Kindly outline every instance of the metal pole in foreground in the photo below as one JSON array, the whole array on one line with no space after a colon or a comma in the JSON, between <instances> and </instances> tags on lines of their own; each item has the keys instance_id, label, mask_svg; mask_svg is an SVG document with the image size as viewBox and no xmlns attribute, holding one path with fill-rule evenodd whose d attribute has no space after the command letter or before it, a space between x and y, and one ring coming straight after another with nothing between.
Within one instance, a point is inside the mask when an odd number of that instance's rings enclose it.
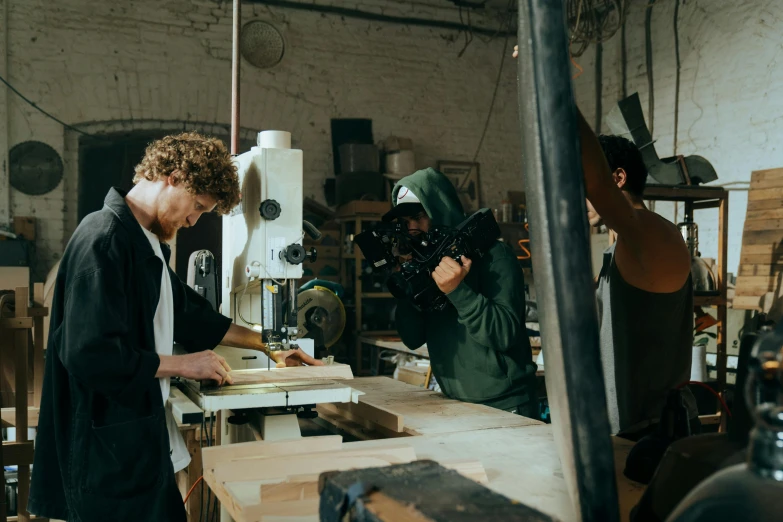
<instances>
[{"instance_id":1,"label":"metal pole in foreground","mask_svg":"<svg viewBox=\"0 0 783 522\"><path fill-rule=\"evenodd\" d=\"M568 45L563 0L520 0L518 34L518 89L524 174L530 220L532 255L545 355L547 393L550 398L555 439L577 520L584 522L615 522L620 521L613 454L600 355L596 300L592 277L583 177L575 106L570 75Z\"/></svg>"},{"instance_id":2,"label":"metal pole in foreground","mask_svg":"<svg viewBox=\"0 0 783 522\"><path fill-rule=\"evenodd\" d=\"M240 43L241 21L241 0L233 0L233 25L232 48L232 95L231 118L231 138L230 151L232 155L239 154L240 115L239 113L240 105Z\"/></svg>"}]
</instances>

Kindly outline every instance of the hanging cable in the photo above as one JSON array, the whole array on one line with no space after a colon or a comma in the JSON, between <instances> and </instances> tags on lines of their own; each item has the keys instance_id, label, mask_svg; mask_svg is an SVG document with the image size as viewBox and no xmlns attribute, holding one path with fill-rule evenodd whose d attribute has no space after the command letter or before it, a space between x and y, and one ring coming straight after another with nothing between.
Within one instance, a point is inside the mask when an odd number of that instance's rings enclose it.
<instances>
[{"instance_id":1,"label":"hanging cable","mask_svg":"<svg viewBox=\"0 0 783 522\"><path fill-rule=\"evenodd\" d=\"M620 30L625 23L628 0L568 0L566 8L570 32L570 45L578 44L578 47L571 51L574 57L580 57L591 44L596 44L600 42L605 42Z\"/></svg>"},{"instance_id":2,"label":"hanging cable","mask_svg":"<svg viewBox=\"0 0 783 522\"><path fill-rule=\"evenodd\" d=\"M673 21L673 25L675 49L676 68L675 81L674 117L673 151L673 155L677 156L678 128L679 104L680 92L680 80L681 66L679 44L678 17L680 4L680 0L675 0L675 4Z\"/></svg>"},{"instance_id":3,"label":"hanging cable","mask_svg":"<svg viewBox=\"0 0 783 522\"><path fill-rule=\"evenodd\" d=\"M7 86L7 87L24 101L41 113L68 129L92 138L101 139L105 139L105 138L88 133L64 122L39 106L21 93L4 78L0 75L0 81Z\"/></svg>"},{"instance_id":4,"label":"hanging cable","mask_svg":"<svg viewBox=\"0 0 783 522\"><path fill-rule=\"evenodd\" d=\"M621 78L622 81L621 86L621 99L627 98L627 51L626 26L627 18L624 18L621 31Z\"/></svg>"},{"instance_id":5,"label":"hanging cable","mask_svg":"<svg viewBox=\"0 0 783 522\"><path fill-rule=\"evenodd\" d=\"M477 148L472 160L475 163L478 157L486 135L496 99L504 65L508 46L508 35L504 39L504 44L493 93L485 123ZM514 0L509 0L506 18L504 20L503 25L507 27L507 31L510 30L511 20L513 20L512 11Z\"/></svg>"},{"instance_id":6,"label":"hanging cable","mask_svg":"<svg viewBox=\"0 0 783 522\"><path fill-rule=\"evenodd\" d=\"M646 69L648 84L648 114L650 135L654 138L653 129L654 131L654 95L653 72L653 56L652 45L651 24L652 8L655 2L654 0L649 0L645 14L645 41L646 63Z\"/></svg>"}]
</instances>

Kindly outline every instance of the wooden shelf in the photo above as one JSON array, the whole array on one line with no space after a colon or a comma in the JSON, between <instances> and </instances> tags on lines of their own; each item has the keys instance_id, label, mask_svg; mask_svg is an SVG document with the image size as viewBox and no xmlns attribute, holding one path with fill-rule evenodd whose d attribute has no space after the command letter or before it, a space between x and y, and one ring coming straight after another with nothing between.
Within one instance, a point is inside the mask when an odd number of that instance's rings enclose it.
<instances>
[{"instance_id":1,"label":"wooden shelf","mask_svg":"<svg viewBox=\"0 0 783 522\"><path fill-rule=\"evenodd\" d=\"M694 295L693 302L695 306L714 306L725 305L728 301L719 295L715 296L702 296Z\"/></svg>"},{"instance_id":2,"label":"wooden shelf","mask_svg":"<svg viewBox=\"0 0 783 522\"><path fill-rule=\"evenodd\" d=\"M689 201L691 202L716 200L716 205L719 200L728 198L728 191L721 187L697 186L678 185L674 186L670 185L647 185L645 189L643 199L647 200L666 201Z\"/></svg>"}]
</instances>

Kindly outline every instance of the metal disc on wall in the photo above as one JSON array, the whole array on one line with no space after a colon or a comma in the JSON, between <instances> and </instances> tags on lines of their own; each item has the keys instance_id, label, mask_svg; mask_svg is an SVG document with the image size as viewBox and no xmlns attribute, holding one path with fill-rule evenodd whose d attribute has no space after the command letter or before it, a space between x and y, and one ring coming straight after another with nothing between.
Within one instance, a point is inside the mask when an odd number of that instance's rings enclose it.
<instances>
[{"instance_id":1,"label":"metal disc on wall","mask_svg":"<svg viewBox=\"0 0 783 522\"><path fill-rule=\"evenodd\" d=\"M26 141L16 145L9 151L10 175L10 180L12 187L27 195L40 195L45 194L57 187L63 176L63 164L59 154L51 147L44 143L36 141Z\"/></svg>"},{"instance_id":2,"label":"metal disc on wall","mask_svg":"<svg viewBox=\"0 0 783 522\"><path fill-rule=\"evenodd\" d=\"M282 59L285 48L285 44L282 36L278 30L272 25L268 23L256 20L245 24L242 28L240 38L240 50L241 54L248 62L257 67L262 68L269 68L279 63Z\"/></svg>"}]
</instances>

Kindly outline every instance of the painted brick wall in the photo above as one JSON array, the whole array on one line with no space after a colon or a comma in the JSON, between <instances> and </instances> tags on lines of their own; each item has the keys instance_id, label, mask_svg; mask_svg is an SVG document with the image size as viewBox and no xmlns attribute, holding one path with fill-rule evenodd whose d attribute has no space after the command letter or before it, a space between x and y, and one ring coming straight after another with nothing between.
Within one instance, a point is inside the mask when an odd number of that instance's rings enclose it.
<instances>
[{"instance_id":1,"label":"painted brick wall","mask_svg":"<svg viewBox=\"0 0 783 522\"><path fill-rule=\"evenodd\" d=\"M376 141L394 133L414 139L418 167L434 165L438 159L471 160L475 153L491 100L504 43L502 39L475 38L460 59L464 35L450 30L398 25L247 4L243 11L243 22L256 18L274 23L286 40L286 54L281 64L270 70L259 70L243 62L241 123L246 130L279 129L291 131L295 146L305 150L305 194L323 201L323 180L332 174L330 118L372 117ZM113 2L18 0L1 0L8 3L8 79L28 97L64 121L97 132L123 121L123 129L156 124L166 129L178 123L227 125L230 120L230 72L231 2L192 0ZM58 259L77 221L78 161L76 136L9 93L7 134L9 147L29 139L45 141L63 155L67 173L62 184L45 196L29 197L11 190L11 215L32 215L38 218L39 277ZM509 187L521 186L514 71L509 58L513 42L509 41L504 73L487 135L480 154L483 203L494 204ZM363 0L349 6L391 15L459 21L459 13L446 2L434 0L416 2ZM495 16L472 21L493 29L499 26ZM317 2L344 6L344 2Z\"/></svg>"},{"instance_id":2,"label":"painted brick wall","mask_svg":"<svg viewBox=\"0 0 783 522\"><path fill-rule=\"evenodd\" d=\"M783 69L780 64L783 41L783 17L778 2L767 0L740 2L728 0L686 0L679 8L679 21L681 68L680 103L677 153L685 155L698 154L709 160L717 170L720 184L749 180L751 171L783 166ZM654 118L654 137L659 155L665 157L674 154L675 51L673 27L674 0L656 2L652 14L652 31L655 111ZM638 91L649 124L644 25L646 0L631 0L627 29L627 88L629 94ZM603 114L607 115L621 95L620 37L619 33L603 46ZM729 271L737 273L748 192L733 190L730 194ZM594 45L578 62L585 71L574 83L578 101L590 123L594 121L595 99ZM695 217L700 229L700 247L705 258L717 256L717 211L698 211ZM673 206L658 203L656 210L669 219L674 219ZM604 116L603 132L610 132ZM682 205L677 217L682 218Z\"/></svg>"}]
</instances>

